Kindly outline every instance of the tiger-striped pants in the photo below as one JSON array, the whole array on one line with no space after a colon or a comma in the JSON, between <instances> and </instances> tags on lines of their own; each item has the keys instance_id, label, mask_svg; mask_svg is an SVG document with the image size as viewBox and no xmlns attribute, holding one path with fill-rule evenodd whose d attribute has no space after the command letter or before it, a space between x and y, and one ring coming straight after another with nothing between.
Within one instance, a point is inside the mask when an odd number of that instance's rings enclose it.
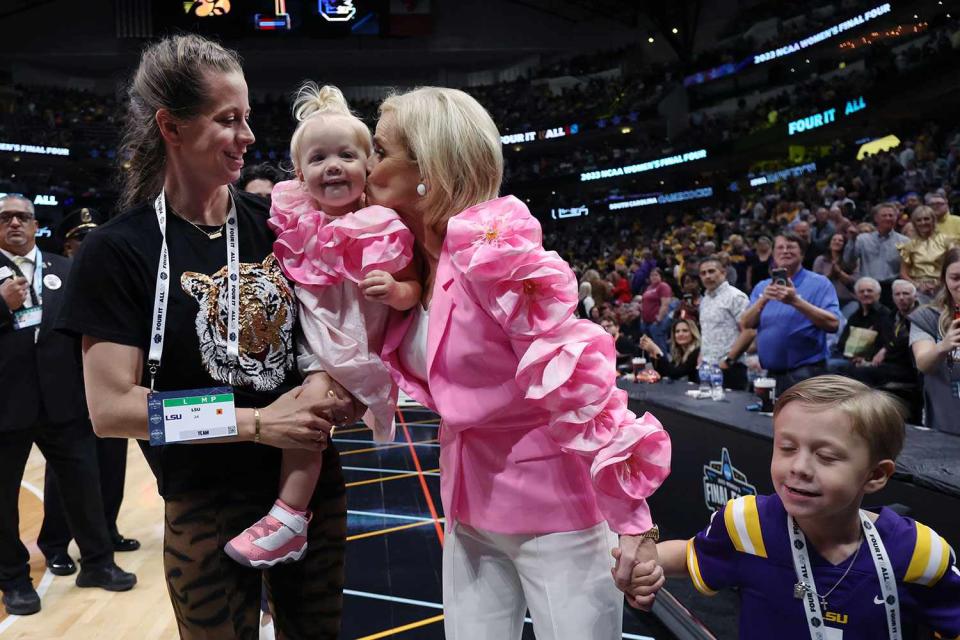
<instances>
[{"instance_id":1,"label":"tiger-striped pants","mask_svg":"<svg viewBox=\"0 0 960 640\"><path fill-rule=\"evenodd\" d=\"M266 488L262 494L252 495L248 492L217 490L200 490L166 498L165 510L164 565L168 589L182 640L258 640L262 578L266 585L278 639L335 639L339 635L343 598L346 521L346 496L338 453L331 447L324 452L323 470L310 507L313 513L308 536L308 552L302 560L263 571L246 568L231 560L222 550L227 542L266 513L276 498L276 488Z\"/></svg>"}]
</instances>

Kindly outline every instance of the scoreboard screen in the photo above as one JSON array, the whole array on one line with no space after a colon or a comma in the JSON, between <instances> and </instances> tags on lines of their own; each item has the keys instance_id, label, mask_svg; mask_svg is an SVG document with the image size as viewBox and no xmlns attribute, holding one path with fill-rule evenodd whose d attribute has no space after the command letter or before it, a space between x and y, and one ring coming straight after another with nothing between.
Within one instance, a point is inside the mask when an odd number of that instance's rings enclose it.
<instances>
[{"instance_id":1,"label":"scoreboard screen","mask_svg":"<svg viewBox=\"0 0 960 640\"><path fill-rule=\"evenodd\" d=\"M381 19L385 16L385 0L153 0L154 24L164 31L182 30L228 38L251 36L276 37L283 34L290 34L314 37L343 37L355 35L379 35Z\"/></svg>"}]
</instances>

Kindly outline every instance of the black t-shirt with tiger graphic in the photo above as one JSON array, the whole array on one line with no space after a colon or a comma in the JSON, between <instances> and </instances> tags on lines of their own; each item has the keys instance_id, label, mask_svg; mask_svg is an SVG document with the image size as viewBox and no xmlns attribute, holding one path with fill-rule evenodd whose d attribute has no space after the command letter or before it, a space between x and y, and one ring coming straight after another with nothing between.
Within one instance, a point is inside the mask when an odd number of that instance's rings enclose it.
<instances>
[{"instance_id":1,"label":"black t-shirt with tiger graphic","mask_svg":"<svg viewBox=\"0 0 960 640\"><path fill-rule=\"evenodd\" d=\"M171 280L162 364L155 385L158 392L234 385L236 407L263 407L302 381L295 367L296 302L292 290L271 254L274 236L267 224L269 212L265 198L231 190L237 208L241 267L240 360L232 363L226 353L226 233L215 240L177 215L167 215L167 240L171 266ZM143 349L145 362L148 354L161 236L152 202L127 211L88 234L75 261L58 326L64 331ZM272 447L247 443L215 444L178 444L152 448L144 441L139 442L156 477L161 495L168 497L190 490L218 488L257 489L276 492L281 451ZM145 365L141 384L149 387L149 375Z\"/></svg>"}]
</instances>

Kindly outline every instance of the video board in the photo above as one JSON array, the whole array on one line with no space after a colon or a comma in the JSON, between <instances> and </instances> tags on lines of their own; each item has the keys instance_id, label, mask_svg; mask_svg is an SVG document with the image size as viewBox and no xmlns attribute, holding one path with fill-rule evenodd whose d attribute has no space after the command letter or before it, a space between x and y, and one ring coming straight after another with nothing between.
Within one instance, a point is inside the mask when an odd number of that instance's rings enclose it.
<instances>
[{"instance_id":1,"label":"video board","mask_svg":"<svg viewBox=\"0 0 960 640\"><path fill-rule=\"evenodd\" d=\"M332 38L356 35L379 35L381 19L386 16L386 0L153 0L153 16L155 26L166 32L181 30L227 38L254 36L275 37L290 34L314 37Z\"/></svg>"}]
</instances>

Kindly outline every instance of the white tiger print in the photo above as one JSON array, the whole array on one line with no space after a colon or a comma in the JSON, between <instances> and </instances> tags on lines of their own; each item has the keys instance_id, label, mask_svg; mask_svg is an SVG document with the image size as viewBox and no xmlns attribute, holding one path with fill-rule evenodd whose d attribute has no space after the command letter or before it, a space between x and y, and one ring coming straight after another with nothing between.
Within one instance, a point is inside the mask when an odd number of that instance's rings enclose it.
<instances>
[{"instance_id":1,"label":"white tiger print","mask_svg":"<svg viewBox=\"0 0 960 640\"><path fill-rule=\"evenodd\" d=\"M228 359L226 341L227 310L226 265L211 277L198 272L184 272L181 277L181 285L184 291L198 302L199 306L195 324L203 363L213 379L234 386L251 388L258 391L268 391L279 387L294 363L293 330L296 314L296 303L292 290L277 265L275 257L271 254L261 263L241 263L239 360L233 363Z\"/></svg>"}]
</instances>

